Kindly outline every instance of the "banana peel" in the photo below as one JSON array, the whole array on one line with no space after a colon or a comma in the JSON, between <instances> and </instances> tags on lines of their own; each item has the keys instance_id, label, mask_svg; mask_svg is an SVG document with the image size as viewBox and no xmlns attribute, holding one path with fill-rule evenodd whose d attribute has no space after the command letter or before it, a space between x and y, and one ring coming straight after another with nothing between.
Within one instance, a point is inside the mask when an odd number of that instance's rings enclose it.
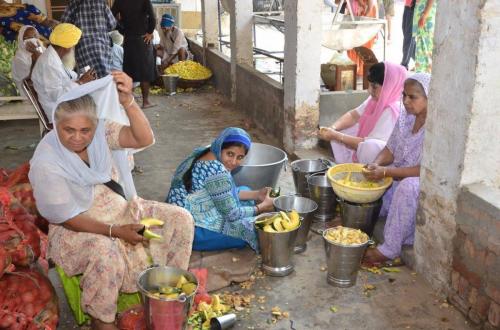
<instances>
[{"instance_id":1,"label":"banana peel","mask_svg":"<svg viewBox=\"0 0 500 330\"><path fill-rule=\"evenodd\" d=\"M155 226L162 226L164 225L164 221L154 218L145 218L140 221L140 223L145 226L144 227L143 229L139 231L139 234L143 235L145 238L150 239L160 239L164 238L162 236L155 233L149 229L150 227Z\"/></svg>"},{"instance_id":2,"label":"banana peel","mask_svg":"<svg viewBox=\"0 0 500 330\"><path fill-rule=\"evenodd\" d=\"M260 227L263 231L273 233L285 232L293 230L300 226L300 218L299 214L296 210L292 210L292 211L288 213L281 211L271 217L257 220L255 224Z\"/></svg>"}]
</instances>

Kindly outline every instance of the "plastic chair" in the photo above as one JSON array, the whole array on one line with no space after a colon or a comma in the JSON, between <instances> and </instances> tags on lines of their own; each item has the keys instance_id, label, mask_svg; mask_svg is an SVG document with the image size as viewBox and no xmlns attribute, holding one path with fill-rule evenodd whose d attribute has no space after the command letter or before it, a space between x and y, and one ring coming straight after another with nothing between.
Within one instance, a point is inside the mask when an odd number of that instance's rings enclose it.
<instances>
[{"instance_id":1,"label":"plastic chair","mask_svg":"<svg viewBox=\"0 0 500 330\"><path fill-rule=\"evenodd\" d=\"M81 307L81 296L80 279L82 275L77 275L70 277L68 277L60 266L56 265L55 267L60 279L69 305L77 324L80 326L84 324L90 320L90 316L88 314L84 313ZM140 294L136 292L137 293L120 293L118 298L117 307L118 313L122 312L133 306L141 305L141 299Z\"/></svg>"},{"instance_id":2,"label":"plastic chair","mask_svg":"<svg viewBox=\"0 0 500 330\"><path fill-rule=\"evenodd\" d=\"M53 129L53 125L49 121L38 99L38 95L33 86L31 79L27 78L23 80L23 89L34 108L38 116L40 123L40 132L42 137Z\"/></svg>"}]
</instances>

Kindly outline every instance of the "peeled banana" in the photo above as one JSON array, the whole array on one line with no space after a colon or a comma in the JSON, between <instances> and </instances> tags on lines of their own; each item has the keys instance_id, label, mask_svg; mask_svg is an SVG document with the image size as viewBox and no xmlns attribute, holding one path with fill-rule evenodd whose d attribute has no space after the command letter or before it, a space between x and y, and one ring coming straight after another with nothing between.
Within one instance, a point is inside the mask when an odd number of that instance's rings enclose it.
<instances>
[{"instance_id":1,"label":"peeled banana","mask_svg":"<svg viewBox=\"0 0 500 330\"><path fill-rule=\"evenodd\" d=\"M149 229L150 227L155 226L162 226L164 225L164 221L154 218L145 218L140 221L140 223L145 226L143 230L139 232L141 234L148 239L162 239L162 236L155 233Z\"/></svg>"},{"instance_id":2,"label":"peeled banana","mask_svg":"<svg viewBox=\"0 0 500 330\"><path fill-rule=\"evenodd\" d=\"M300 226L300 217L297 211L293 210L287 214L287 213L282 211L276 214L271 217L260 219L254 223L255 225L263 230L263 231L273 233L285 232L289 231L294 230Z\"/></svg>"}]
</instances>

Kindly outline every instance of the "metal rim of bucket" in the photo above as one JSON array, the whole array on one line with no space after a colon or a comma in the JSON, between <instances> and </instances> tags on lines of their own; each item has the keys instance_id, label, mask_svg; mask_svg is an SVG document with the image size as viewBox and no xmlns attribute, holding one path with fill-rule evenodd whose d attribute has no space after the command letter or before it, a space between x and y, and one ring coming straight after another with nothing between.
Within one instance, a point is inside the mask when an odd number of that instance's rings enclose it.
<instances>
[{"instance_id":1,"label":"metal rim of bucket","mask_svg":"<svg viewBox=\"0 0 500 330\"><path fill-rule=\"evenodd\" d=\"M356 248L361 247L367 245L374 245L375 243L374 241L369 238L368 234L364 233L368 236L368 240L364 243L358 244L354 244L346 245L330 241L326 237L327 232L335 229L339 227L337 226L338 227L333 227L323 230L322 236L327 243L341 247L350 248ZM357 230L357 229L350 228L350 229Z\"/></svg>"},{"instance_id":2,"label":"metal rim of bucket","mask_svg":"<svg viewBox=\"0 0 500 330\"><path fill-rule=\"evenodd\" d=\"M281 199L292 198L305 199L309 201L307 202L312 202L313 207L312 209L308 211L300 212L297 210L296 210L299 214L306 213L311 213L315 212L318 208L318 204L313 200L310 198L305 197L296 195L284 195L277 197L273 202L273 206L277 209L283 210L286 212L292 211L290 210L285 210L281 208L276 205L276 201L280 200Z\"/></svg>"},{"instance_id":3,"label":"metal rim of bucket","mask_svg":"<svg viewBox=\"0 0 500 330\"><path fill-rule=\"evenodd\" d=\"M382 198L380 198L372 202L362 203L348 201L344 199L338 197L337 200L337 202L341 204L344 203L354 206L365 206L363 205L370 206L376 206L382 203Z\"/></svg>"},{"instance_id":4,"label":"metal rim of bucket","mask_svg":"<svg viewBox=\"0 0 500 330\"><path fill-rule=\"evenodd\" d=\"M291 167L293 172L294 171L304 173L316 173L326 171L332 166L332 162L326 159L318 158L320 159L299 159L294 161L290 163L290 167ZM317 161L321 163L325 168L323 169L308 172L304 171L299 171L301 170L293 165L302 162L307 162L305 161L309 162L313 161Z\"/></svg>"},{"instance_id":5,"label":"metal rim of bucket","mask_svg":"<svg viewBox=\"0 0 500 330\"><path fill-rule=\"evenodd\" d=\"M327 176L327 172L326 171L323 171L319 172L313 173L309 175L306 175L306 177L308 185L312 185L310 181L310 179L312 179L316 177L324 176L326 179L327 185L323 186L319 186L319 187L330 188L333 190L333 189L330 184Z\"/></svg>"},{"instance_id":6,"label":"metal rim of bucket","mask_svg":"<svg viewBox=\"0 0 500 330\"><path fill-rule=\"evenodd\" d=\"M286 276L293 272L294 268L294 266L292 263L284 267L273 267L263 264L262 263L262 268L266 274L273 276L276 276L281 277Z\"/></svg>"},{"instance_id":7,"label":"metal rim of bucket","mask_svg":"<svg viewBox=\"0 0 500 330\"><path fill-rule=\"evenodd\" d=\"M286 152L281 149L278 148L271 145L264 144L260 144L277 150L281 152L284 156L285 157L280 160L272 163L260 164L243 164L239 166L242 167L262 167L267 166L276 165L283 162L285 163L288 161L288 157L286 153Z\"/></svg>"},{"instance_id":8,"label":"metal rim of bucket","mask_svg":"<svg viewBox=\"0 0 500 330\"><path fill-rule=\"evenodd\" d=\"M179 268L166 266L151 266L140 273L137 278L137 285L139 292L151 299L163 301L168 301L173 302L177 301L182 302L189 299L195 295L199 287L199 283L197 277L192 273L186 270L183 270ZM181 271L187 273L191 276L196 280L196 289L189 295L185 295L185 300L183 301L177 299L173 299L161 297L156 296L152 294L141 285L140 280L144 275L156 268L173 269Z\"/></svg>"}]
</instances>

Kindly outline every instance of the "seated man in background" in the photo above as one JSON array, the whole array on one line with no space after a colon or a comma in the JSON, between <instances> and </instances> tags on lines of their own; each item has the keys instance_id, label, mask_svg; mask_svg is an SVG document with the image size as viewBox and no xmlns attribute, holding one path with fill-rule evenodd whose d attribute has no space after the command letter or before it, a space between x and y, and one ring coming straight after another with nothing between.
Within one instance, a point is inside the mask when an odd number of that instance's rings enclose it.
<instances>
[{"instance_id":1,"label":"seated man in background","mask_svg":"<svg viewBox=\"0 0 500 330\"><path fill-rule=\"evenodd\" d=\"M72 24L63 23L56 26L50 36L50 45L47 49L38 59L33 69L31 79L32 79L34 88L37 92L39 101L49 120L52 121L52 113L57 100L59 97L71 89L81 84L91 81L95 79L95 74L93 70L89 70L79 77L73 70L75 63L75 58L74 47L78 42L82 34L81 30Z\"/></svg>"},{"instance_id":2,"label":"seated man in background","mask_svg":"<svg viewBox=\"0 0 500 330\"><path fill-rule=\"evenodd\" d=\"M164 14L160 24L162 32L160 35L160 45L163 50L163 55L161 67L161 71L162 71L169 66L179 61L183 61L192 57L188 49L188 42L182 30L174 26L175 20L170 14Z\"/></svg>"},{"instance_id":3,"label":"seated man in background","mask_svg":"<svg viewBox=\"0 0 500 330\"><path fill-rule=\"evenodd\" d=\"M113 43L112 50L111 70L114 70L123 71L123 61L124 51L122 46L124 39L123 35L122 35L119 31L115 30L109 33Z\"/></svg>"}]
</instances>

